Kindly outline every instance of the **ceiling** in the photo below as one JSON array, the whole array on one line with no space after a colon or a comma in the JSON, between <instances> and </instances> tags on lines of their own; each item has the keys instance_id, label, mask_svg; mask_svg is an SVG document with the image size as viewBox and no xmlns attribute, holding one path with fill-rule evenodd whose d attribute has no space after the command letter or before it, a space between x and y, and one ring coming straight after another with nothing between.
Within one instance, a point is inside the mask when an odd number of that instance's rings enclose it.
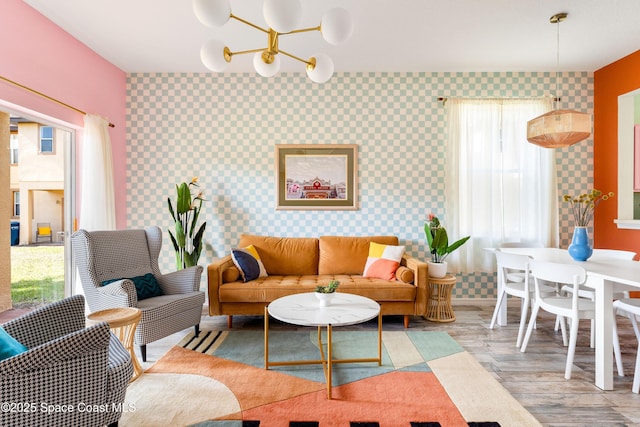
<instances>
[{"instance_id":1,"label":"ceiling","mask_svg":"<svg viewBox=\"0 0 640 427\"><path fill-rule=\"evenodd\" d=\"M337 72L390 72L417 71L440 72L493 71L594 71L640 49L640 0L302 0L303 27L317 26L324 12L332 7L340 6L350 11L354 22L354 34L343 46L328 45L317 32L280 36L280 48L305 59L322 51L332 57ZM233 51L249 50L266 46L266 35L231 19L223 28L208 29L195 18L190 0L23 0L124 72L208 72L199 59L200 46L212 37L221 40ZM231 0L232 14L266 28L262 14L262 0ZM237 55L230 65L229 72L253 72L252 55ZM560 39L560 59L557 67L557 24L549 24L549 17L560 12L568 12L568 19L559 25ZM290 58L282 58L282 72L303 71L302 64Z\"/></svg>"}]
</instances>

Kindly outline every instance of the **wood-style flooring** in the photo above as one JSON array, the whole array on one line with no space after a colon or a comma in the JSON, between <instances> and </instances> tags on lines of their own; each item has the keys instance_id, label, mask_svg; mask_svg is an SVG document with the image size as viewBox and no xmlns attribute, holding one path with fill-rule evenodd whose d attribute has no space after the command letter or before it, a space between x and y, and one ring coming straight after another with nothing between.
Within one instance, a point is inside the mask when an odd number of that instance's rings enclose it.
<instances>
[{"instance_id":1,"label":"wood-style flooring","mask_svg":"<svg viewBox=\"0 0 640 427\"><path fill-rule=\"evenodd\" d=\"M640 426L640 395L631 393L637 343L628 319L618 317L625 372L625 377L614 376L614 391L602 391L594 385L594 350L589 347L589 321L581 323L572 376L571 380L564 380L566 353L560 332L554 332L555 317L542 312L526 352L522 354L515 345L519 318L518 300L513 299L509 304L508 326L488 329L494 306L492 302L454 302L454 308L457 319L451 323L434 323L418 317L411 317L410 328L420 330L442 330L447 332L482 364L526 408L545 426ZM149 367L186 334L188 330L147 345L148 359L142 366ZM260 316L234 316L233 329L261 329L263 324ZM227 330L227 317L203 315L201 329ZM401 317L390 316L384 318L383 330L403 330ZM270 327L283 329L296 327L272 321ZM375 329L375 321L351 328Z\"/></svg>"}]
</instances>

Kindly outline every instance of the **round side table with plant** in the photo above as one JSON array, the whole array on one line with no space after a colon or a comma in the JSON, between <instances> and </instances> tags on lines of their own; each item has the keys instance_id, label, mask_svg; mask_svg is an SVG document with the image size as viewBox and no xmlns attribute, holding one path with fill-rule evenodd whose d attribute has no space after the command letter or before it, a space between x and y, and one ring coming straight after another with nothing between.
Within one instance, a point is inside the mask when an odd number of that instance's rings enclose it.
<instances>
[{"instance_id":1,"label":"round side table with plant","mask_svg":"<svg viewBox=\"0 0 640 427\"><path fill-rule=\"evenodd\" d=\"M446 276L447 272L447 265L446 258L453 252L469 240L470 236L462 238L449 245L447 232L440 222L437 216L432 213L430 213L424 227L425 234L429 250L431 254L431 260L427 261L428 267L428 276L436 278L442 278Z\"/></svg>"},{"instance_id":2,"label":"round side table with plant","mask_svg":"<svg viewBox=\"0 0 640 427\"><path fill-rule=\"evenodd\" d=\"M332 280L326 285L320 285L315 288L314 293L318 300L321 307L330 305L330 303L339 285L339 280Z\"/></svg>"}]
</instances>

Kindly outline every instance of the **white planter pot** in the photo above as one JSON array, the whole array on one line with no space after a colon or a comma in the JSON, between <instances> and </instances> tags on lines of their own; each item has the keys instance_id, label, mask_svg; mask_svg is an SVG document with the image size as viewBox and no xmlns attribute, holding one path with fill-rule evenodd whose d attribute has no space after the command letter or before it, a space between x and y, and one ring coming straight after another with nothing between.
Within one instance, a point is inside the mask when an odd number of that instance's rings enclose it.
<instances>
[{"instance_id":1,"label":"white planter pot","mask_svg":"<svg viewBox=\"0 0 640 427\"><path fill-rule=\"evenodd\" d=\"M335 294L336 293L326 293L314 292L315 295L319 301L319 305L322 307L329 306L331 301Z\"/></svg>"},{"instance_id":2,"label":"white planter pot","mask_svg":"<svg viewBox=\"0 0 640 427\"><path fill-rule=\"evenodd\" d=\"M442 278L446 276L447 272L447 262L436 263L429 261L427 261L428 267L428 273L429 277L438 278Z\"/></svg>"}]
</instances>

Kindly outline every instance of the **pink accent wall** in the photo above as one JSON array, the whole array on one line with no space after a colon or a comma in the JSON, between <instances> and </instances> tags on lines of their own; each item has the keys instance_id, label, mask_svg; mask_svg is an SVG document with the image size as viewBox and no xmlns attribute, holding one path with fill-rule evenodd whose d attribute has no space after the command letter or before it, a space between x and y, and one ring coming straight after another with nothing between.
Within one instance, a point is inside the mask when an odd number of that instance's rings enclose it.
<instances>
[{"instance_id":1,"label":"pink accent wall","mask_svg":"<svg viewBox=\"0 0 640 427\"><path fill-rule=\"evenodd\" d=\"M117 228L125 228L127 224L126 211L126 124L126 73L104 59L21 0L0 0L0 75L43 93L86 112L100 115L116 125L110 129L113 157L116 194ZM83 115L0 80L0 99L60 120L78 128L83 127ZM82 132L78 132L78 160L82 155ZM82 179L78 174L78 192L82 184Z\"/></svg>"}]
</instances>

